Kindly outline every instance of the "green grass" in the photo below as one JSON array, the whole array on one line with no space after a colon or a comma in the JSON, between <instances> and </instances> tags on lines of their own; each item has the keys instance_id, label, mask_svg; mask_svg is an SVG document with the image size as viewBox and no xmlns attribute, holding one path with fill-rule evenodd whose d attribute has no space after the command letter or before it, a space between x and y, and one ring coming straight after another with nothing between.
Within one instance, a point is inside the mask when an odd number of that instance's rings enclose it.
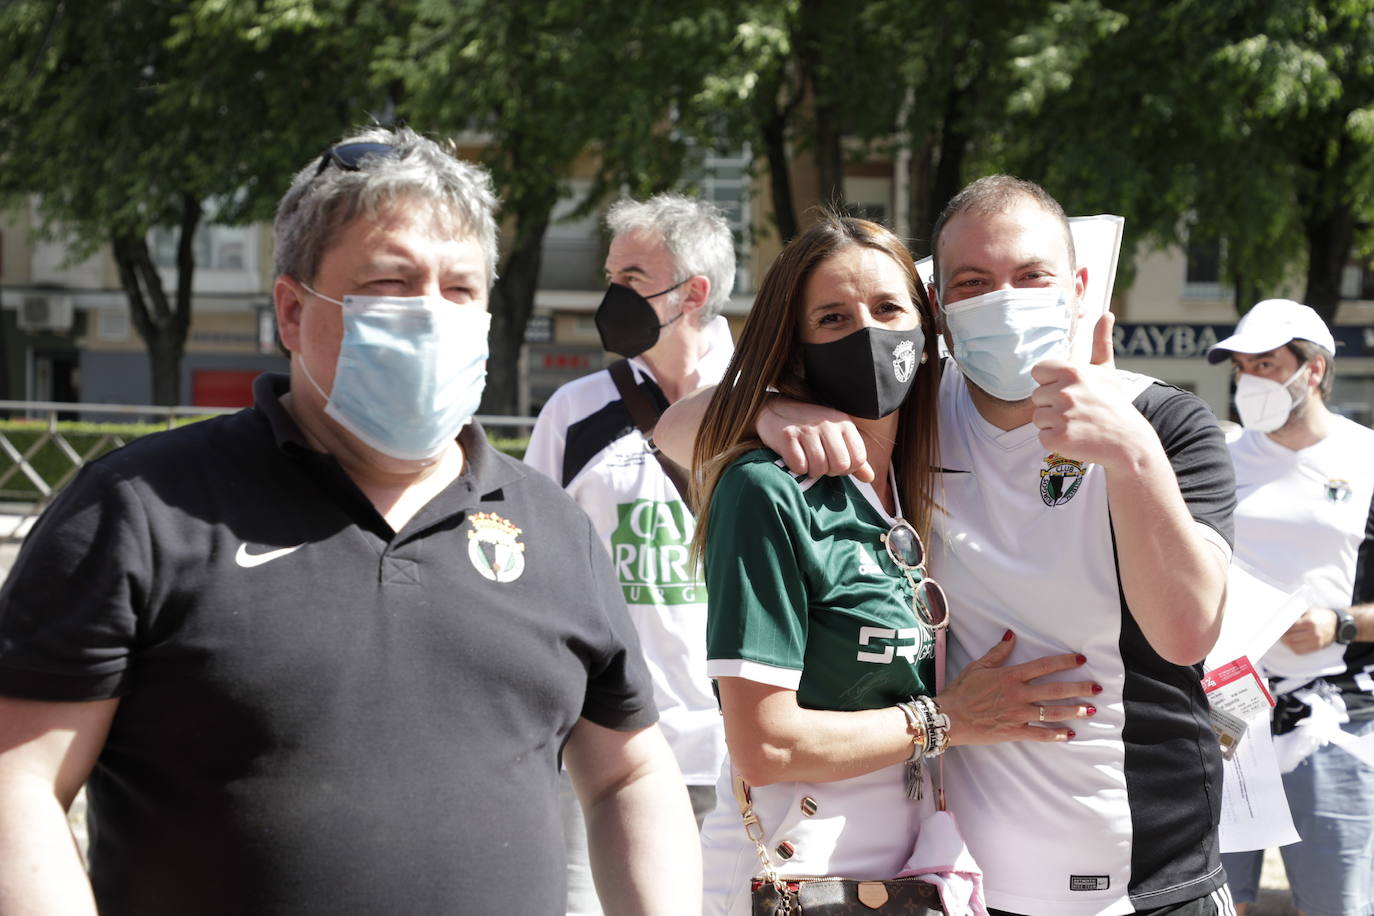
<instances>
[{"instance_id":1,"label":"green grass","mask_svg":"<svg viewBox=\"0 0 1374 916\"><path fill-rule=\"evenodd\" d=\"M0 434L27 459L39 476L50 486L59 489L75 475L78 466L54 438L38 443L48 437L48 423L43 420L0 420ZM96 423L71 421L58 423L55 429L81 461L89 461L141 436L166 429L166 423ZM17 466L7 450L0 453L0 501L31 502L41 498L41 491ZM490 439L494 447L516 458L523 458L529 437L494 437ZM177 426L205 419L198 416L175 420Z\"/></svg>"}]
</instances>

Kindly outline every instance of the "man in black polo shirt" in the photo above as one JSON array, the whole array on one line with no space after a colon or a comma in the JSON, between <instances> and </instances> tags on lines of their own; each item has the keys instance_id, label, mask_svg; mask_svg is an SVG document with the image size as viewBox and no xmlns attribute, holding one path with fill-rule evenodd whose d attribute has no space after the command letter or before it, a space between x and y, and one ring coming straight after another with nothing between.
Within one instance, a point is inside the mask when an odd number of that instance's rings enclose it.
<instances>
[{"instance_id":1,"label":"man in black polo shirt","mask_svg":"<svg viewBox=\"0 0 1374 916\"><path fill-rule=\"evenodd\" d=\"M488 292L495 268L494 200L486 174L411 132L375 129L334 148L297 175L276 216L276 309L281 338L291 353L291 377L260 377L251 410L144 439L86 467L35 527L0 594L0 912L137 914L560 913L564 898L557 794L560 755L566 760L597 840L599 885L610 912L699 912L699 862L694 819L678 769L656 726L651 683L604 550L586 518L553 482L492 450L473 422L485 371ZM92 834L88 885L63 813L87 777Z\"/></svg>"}]
</instances>

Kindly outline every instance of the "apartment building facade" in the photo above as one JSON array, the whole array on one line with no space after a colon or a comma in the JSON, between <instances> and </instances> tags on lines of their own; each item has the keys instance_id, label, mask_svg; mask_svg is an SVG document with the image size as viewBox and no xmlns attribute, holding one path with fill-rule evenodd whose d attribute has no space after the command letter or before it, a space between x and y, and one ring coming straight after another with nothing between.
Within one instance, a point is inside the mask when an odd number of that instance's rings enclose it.
<instances>
[{"instance_id":1,"label":"apartment building facade","mask_svg":"<svg viewBox=\"0 0 1374 916\"><path fill-rule=\"evenodd\" d=\"M69 401L88 403L148 403L152 397L148 363L108 250L73 263L64 244L40 237L30 208L0 214L0 399ZM195 304L182 372L183 401L204 407L248 404L250 380L262 371L283 371L287 363L275 346L271 305L271 229L265 225L234 227L209 224L198 235ZM1236 319L1233 291L1217 280L1214 263L1180 248L1137 252L1133 284L1116 286L1112 307L1117 316L1116 349L1118 364L1197 391L1222 418L1229 414L1230 374L1226 365L1212 366L1204 358L1207 346L1230 333ZM532 415L559 385L606 364L592 317L605 286L601 268L608 244L599 215L573 216L591 184L590 166L574 170L545 241L534 316L528 328L522 361L520 403ZM721 205L735 229L740 258L735 287L726 312L737 332L751 305L755 284L780 248L770 218L763 182L751 177L749 155L744 153L707 156L691 181L697 192ZM1334 329L1339 346L1333 408L1364 424L1374 423L1374 268L1351 262ZM846 198L854 210L909 234L900 202L905 199L901 169L880 161L857 164L846 180ZM149 241L169 289L174 285L174 237L155 230ZM798 189L815 177L801 159L793 174ZM1300 283L1282 294L1300 298Z\"/></svg>"}]
</instances>

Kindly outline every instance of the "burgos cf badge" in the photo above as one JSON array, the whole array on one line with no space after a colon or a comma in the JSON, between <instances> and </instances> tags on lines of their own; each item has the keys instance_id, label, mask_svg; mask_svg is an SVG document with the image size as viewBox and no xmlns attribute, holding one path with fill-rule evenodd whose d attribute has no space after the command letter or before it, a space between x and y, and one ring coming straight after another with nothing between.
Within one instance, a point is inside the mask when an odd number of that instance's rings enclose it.
<instances>
[{"instance_id":1,"label":"burgos cf badge","mask_svg":"<svg viewBox=\"0 0 1374 916\"><path fill-rule=\"evenodd\" d=\"M1063 505L1072 499L1082 482L1085 472L1085 463L1052 453L1044 458L1045 467L1040 470L1040 494L1044 503L1051 507Z\"/></svg>"},{"instance_id":2,"label":"burgos cf badge","mask_svg":"<svg viewBox=\"0 0 1374 916\"><path fill-rule=\"evenodd\" d=\"M487 579L503 583L511 582L520 577L525 567L524 544L518 540L521 530L511 522L493 513L475 513L470 518L468 555L473 565Z\"/></svg>"},{"instance_id":3,"label":"burgos cf badge","mask_svg":"<svg viewBox=\"0 0 1374 916\"><path fill-rule=\"evenodd\" d=\"M1332 478L1326 482L1325 489L1326 498L1332 503L1343 503L1348 501L1352 494L1352 487L1346 479Z\"/></svg>"},{"instance_id":4,"label":"burgos cf badge","mask_svg":"<svg viewBox=\"0 0 1374 916\"><path fill-rule=\"evenodd\" d=\"M914 343L909 340L904 340L897 345L893 352L893 369L897 382L903 384L910 380L917 363L917 355Z\"/></svg>"}]
</instances>

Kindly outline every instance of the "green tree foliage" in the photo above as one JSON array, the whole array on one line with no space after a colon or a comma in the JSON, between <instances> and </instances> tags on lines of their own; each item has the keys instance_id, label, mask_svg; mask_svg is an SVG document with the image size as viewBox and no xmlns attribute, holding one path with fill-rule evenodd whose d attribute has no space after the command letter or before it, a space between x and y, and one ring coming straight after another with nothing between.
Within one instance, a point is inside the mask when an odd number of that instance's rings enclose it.
<instances>
[{"instance_id":1,"label":"green tree foliage","mask_svg":"<svg viewBox=\"0 0 1374 916\"><path fill-rule=\"evenodd\" d=\"M990 0L977 4L945 4L932 0L904 3L894 1L881 4L872 15L893 26L907 40L897 71L908 94L899 134L909 151L908 168L909 207L915 255L929 255L929 233L943 207L967 182L983 174L1006 169L1008 123L1017 97L1043 80L1052 83L1056 68L1026 67L1021 55L1030 35L1056 49L1073 48L1084 19L1037 0ZM1033 167L1021 170L1030 178L1038 177Z\"/></svg>"},{"instance_id":2,"label":"green tree foliage","mask_svg":"<svg viewBox=\"0 0 1374 916\"><path fill-rule=\"evenodd\" d=\"M1075 209L1109 208L1128 216L1128 224L1160 241L1180 243L1189 235L1222 242L1226 275L1236 283L1242 309L1305 270L1305 300L1330 321L1339 300L1340 276L1353 247L1368 256L1372 240L1365 228L1374 216L1374 4L1368 0L1319 0L1299 3L1258 0L1148 2L1144 0L1058 3L1051 14L1097 25L1080 29L1074 47L1051 35L1029 36L1022 46L1024 67L1035 76L1015 101L1010 161L1029 170L1039 168Z\"/></svg>"},{"instance_id":3,"label":"green tree foliage","mask_svg":"<svg viewBox=\"0 0 1374 916\"><path fill-rule=\"evenodd\" d=\"M912 247L917 254L928 254L928 234L939 211L973 172L995 167L1008 115L1008 99L1025 84L1025 74L1016 65L1013 47L1028 30L1044 27L1045 5L1034 0L994 0L974 5L953 5L925 0L763 0L729 6L737 29L726 64L708 80L709 108L720 114L731 132L752 144L766 168L777 228L784 241L798 231L798 212L813 202L845 207L844 164L869 156L892 157L906 163ZM798 153L814 158L818 183L803 187L791 179Z\"/></svg>"},{"instance_id":4,"label":"green tree foliage","mask_svg":"<svg viewBox=\"0 0 1374 916\"><path fill-rule=\"evenodd\" d=\"M807 90L806 76L795 53L800 0L729 1L722 6L733 26L725 54L718 67L704 78L695 109L705 122L698 130L715 129L723 137L735 138L741 145L750 145L766 174L773 217L780 238L785 241L798 234L798 217L793 198L792 157L798 138L797 122Z\"/></svg>"},{"instance_id":5,"label":"green tree foliage","mask_svg":"<svg viewBox=\"0 0 1374 916\"><path fill-rule=\"evenodd\" d=\"M403 87L397 113L429 131L465 133L479 140L503 201L504 254L491 304L493 318L484 413L513 413L517 403L518 357L533 304L545 234L574 164L587 154L596 174L583 210L596 206L612 191L645 194L668 187L679 177L696 143L682 125L701 123L690 115L703 83L723 53L731 24L722 9L693 3L626 0L612 4L564 0L471 0L462 4L415 2L413 26L384 43L375 71L377 79Z\"/></svg>"},{"instance_id":6,"label":"green tree foliage","mask_svg":"<svg viewBox=\"0 0 1374 916\"><path fill-rule=\"evenodd\" d=\"M148 0L67 1L15 0L0 7L0 194L13 203L32 193L49 230L71 236L79 255L110 244L134 323L149 352L155 402L168 405L179 401L180 362L190 322L194 271L194 233L209 215L222 224L267 218L295 168L339 133L340 125L364 119L369 92L364 61L370 37L384 30L386 4L327 3L304 0L203 0L174 4ZM178 239L174 290L166 290L146 243L150 228L175 226Z\"/></svg>"},{"instance_id":7,"label":"green tree foliage","mask_svg":"<svg viewBox=\"0 0 1374 916\"><path fill-rule=\"evenodd\" d=\"M874 145L888 147L901 110L905 56L914 50L884 0L756 0L723 4L734 26L727 55L704 84L701 109L709 113L720 131L753 149L766 179L777 233L783 242L798 234L802 213L813 203L843 211L848 205L843 176L847 162L864 157ZM797 156L809 157L815 168L815 184L793 181Z\"/></svg>"}]
</instances>

